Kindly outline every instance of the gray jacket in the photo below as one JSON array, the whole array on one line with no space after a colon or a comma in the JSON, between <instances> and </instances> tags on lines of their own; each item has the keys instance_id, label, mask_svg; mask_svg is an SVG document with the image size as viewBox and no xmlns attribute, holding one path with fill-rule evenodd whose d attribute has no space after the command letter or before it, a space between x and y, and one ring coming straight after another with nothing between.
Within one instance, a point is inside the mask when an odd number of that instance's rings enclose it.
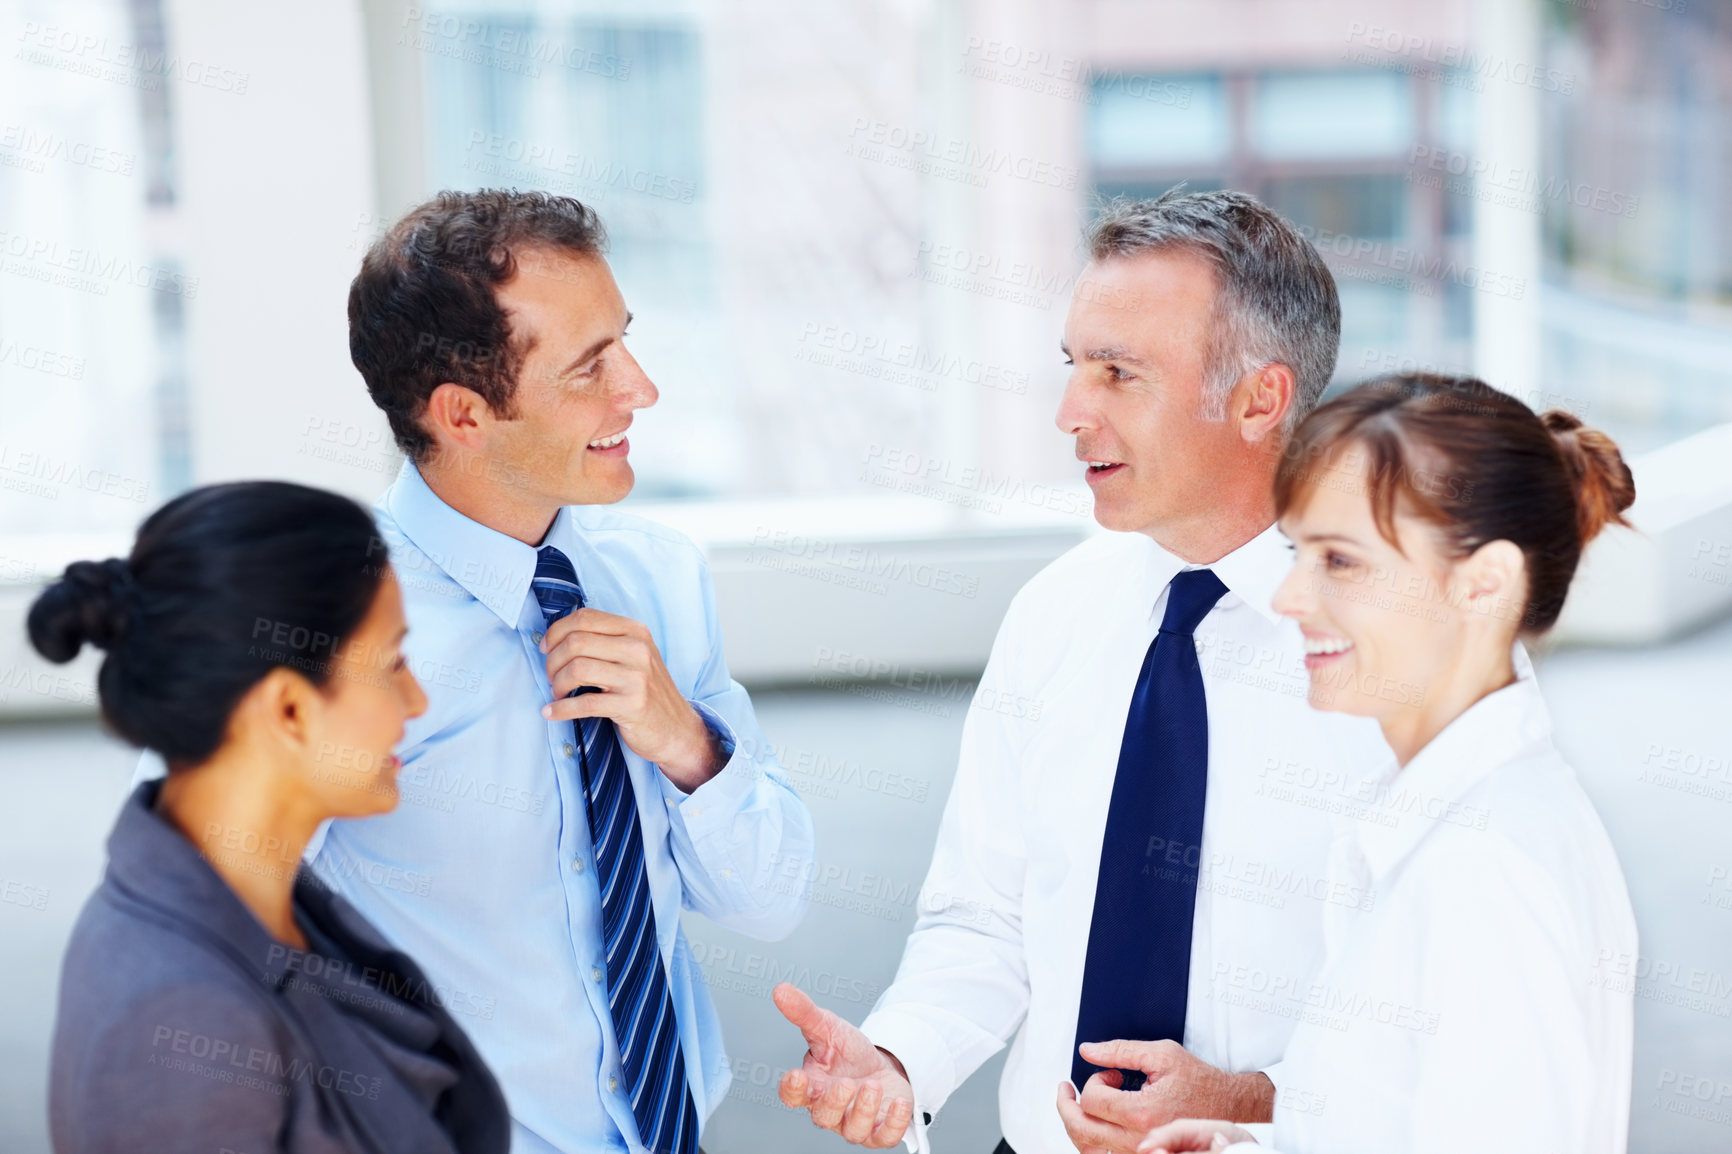
<instances>
[{"instance_id":1,"label":"gray jacket","mask_svg":"<svg viewBox=\"0 0 1732 1154\"><path fill-rule=\"evenodd\" d=\"M146 782L132 794L110 835L108 872L80 915L64 960L52 1055L49 1102L54 1149L62 1154L132 1151L256 1154L272 1151L504 1152L509 1146L509 1119L499 1087L418 967L296 862L295 908L310 949L295 951L272 938L185 837L153 811L160 782Z\"/></svg>"}]
</instances>

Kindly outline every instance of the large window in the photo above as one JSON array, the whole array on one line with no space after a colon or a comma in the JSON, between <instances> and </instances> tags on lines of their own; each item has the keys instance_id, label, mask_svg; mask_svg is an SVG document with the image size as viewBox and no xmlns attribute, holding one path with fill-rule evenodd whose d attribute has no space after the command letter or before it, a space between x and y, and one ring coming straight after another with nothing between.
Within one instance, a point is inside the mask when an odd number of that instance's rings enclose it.
<instances>
[{"instance_id":1,"label":"large window","mask_svg":"<svg viewBox=\"0 0 1732 1154\"><path fill-rule=\"evenodd\" d=\"M426 160L419 195L441 187L517 186L565 193L594 204L609 227L612 268L634 313L631 348L661 392L661 403L634 418L635 497L884 494L909 479L881 468L883 461L918 462L921 475L977 477L979 469L1044 482L1048 463L1022 451L1000 468L976 442L982 413L1014 415L1018 428L1047 429L1056 394L1034 400L1036 364L1054 378L1062 366L1056 349L1068 288L1051 289L1033 304L1005 304L995 293L1036 296L991 276L1039 265L1041 281L1067 285L1063 262L1018 250L1031 235L1068 261L1076 237L1064 219L1078 193L1075 168L1054 164L1055 146L988 143L971 119L970 94L956 67L964 39L943 40L930 12L869 6L700 4L674 0L477 0L448 10L430 7L385 49L419 61ZM1059 213L1018 212L1015 227L977 236L990 201L1030 190L1052 197ZM931 500L948 515L986 503L970 488L934 483ZM1002 330L1030 331L1041 325L1038 363L1007 347ZM1041 435L1041 449L1058 459L1059 437ZM1048 223L1064 231L1057 247L1046 245ZM986 84L981 99L1000 99L1002 86Z\"/></svg>"},{"instance_id":2,"label":"large window","mask_svg":"<svg viewBox=\"0 0 1732 1154\"><path fill-rule=\"evenodd\" d=\"M182 275L169 249L148 243L149 194L167 192L151 182L155 155L140 129L166 114L168 75L159 49L139 36L145 20L129 21L127 6L111 0L19 5L1 25L9 48L0 76L0 406L0 533L128 530L185 481L185 450L181 412L159 385L175 386L174 357L182 300L197 291L197 282ZM96 42L124 58L97 60ZM140 3L133 15L148 15L155 5Z\"/></svg>"},{"instance_id":3,"label":"large window","mask_svg":"<svg viewBox=\"0 0 1732 1154\"><path fill-rule=\"evenodd\" d=\"M706 215L704 72L699 32L691 21L652 5L614 15L572 14L566 5L532 3L483 13L455 10L429 15L412 27L412 45L425 53L425 103L429 188L531 187L578 198L602 214L610 239L609 261L630 305L651 322L635 331L634 347L658 380L703 384L679 396L680 415L638 446L640 498L724 490L739 468L732 428L734 381L716 355L715 282Z\"/></svg>"},{"instance_id":4,"label":"large window","mask_svg":"<svg viewBox=\"0 0 1732 1154\"><path fill-rule=\"evenodd\" d=\"M1579 8L1550 4L1549 52L1556 66L1582 78L1582 84L1546 96L1543 170L1535 192L1543 207L1546 271L1552 285L1545 313L1545 366L1551 389L1582 396L1596 418L1638 445L1664 442L1732 418L1732 231L1726 210L1732 203L1732 22L1724 5L1606 5Z\"/></svg>"}]
</instances>

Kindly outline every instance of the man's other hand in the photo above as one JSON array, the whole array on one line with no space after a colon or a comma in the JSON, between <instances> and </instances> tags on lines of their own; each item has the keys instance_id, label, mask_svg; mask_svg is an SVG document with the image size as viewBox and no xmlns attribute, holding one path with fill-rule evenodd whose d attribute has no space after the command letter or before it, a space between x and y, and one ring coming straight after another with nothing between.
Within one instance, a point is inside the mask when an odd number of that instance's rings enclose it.
<instances>
[{"instance_id":1,"label":"man's other hand","mask_svg":"<svg viewBox=\"0 0 1732 1154\"><path fill-rule=\"evenodd\" d=\"M779 1011L801 1031L809 1047L801 1069L785 1071L777 1087L782 1102L789 1107L807 1109L815 1126L840 1134L849 1142L875 1149L889 1148L901 1141L912 1117L914 1093L903 1069L894 1057L874 1046L865 1033L836 1015L817 1006L807 994L785 981L775 987L771 994Z\"/></svg>"},{"instance_id":2,"label":"man's other hand","mask_svg":"<svg viewBox=\"0 0 1732 1154\"><path fill-rule=\"evenodd\" d=\"M1086 1154L1104 1151L1133 1154L1150 1130L1179 1119L1216 1118L1240 1122L1267 1122L1272 1116L1274 1088L1264 1074L1228 1074L1196 1058L1174 1041L1115 1041L1083 1044L1078 1051L1086 1062L1106 1068L1090 1077L1079 1097L1068 1083L1061 1084L1057 1107L1072 1143ZM1146 1075L1144 1085L1136 1091L1124 1091L1122 1070L1136 1070Z\"/></svg>"}]
</instances>

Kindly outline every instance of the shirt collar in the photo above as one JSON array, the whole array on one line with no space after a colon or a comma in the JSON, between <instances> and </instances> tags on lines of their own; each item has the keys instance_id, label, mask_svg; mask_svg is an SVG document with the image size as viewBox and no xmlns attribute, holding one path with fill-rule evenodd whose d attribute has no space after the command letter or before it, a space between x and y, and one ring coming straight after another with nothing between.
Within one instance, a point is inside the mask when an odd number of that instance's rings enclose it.
<instances>
[{"instance_id":1,"label":"shirt collar","mask_svg":"<svg viewBox=\"0 0 1732 1154\"><path fill-rule=\"evenodd\" d=\"M459 513L433 492L412 462L405 459L397 479L381 502L405 537L430 560L510 627L516 630L537 564L537 549ZM563 508L545 540L554 541L567 512Z\"/></svg>"},{"instance_id":2,"label":"shirt collar","mask_svg":"<svg viewBox=\"0 0 1732 1154\"><path fill-rule=\"evenodd\" d=\"M1404 767L1392 765L1375 782L1375 791L1361 820L1349 820L1374 879L1384 877L1411 853L1425 834L1442 822L1483 829L1487 814L1461 801L1486 775L1534 746L1551 740L1551 720L1524 650L1513 655L1517 681L1481 699L1455 719Z\"/></svg>"},{"instance_id":3,"label":"shirt collar","mask_svg":"<svg viewBox=\"0 0 1732 1154\"><path fill-rule=\"evenodd\" d=\"M1276 591L1291 567L1291 560L1284 547L1284 539L1276 526L1271 524L1264 531L1214 562L1204 565L1190 564L1150 539L1154 552L1150 573L1157 581L1156 590L1164 589L1179 572L1188 569L1207 568L1214 572L1232 595L1236 596L1272 622L1279 624L1284 620L1273 610L1272 603Z\"/></svg>"},{"instance_id":4,"label":"shirt collar","mask_svg":"<svg viewBox=\"0 0 1732 1154\"><path fill-rule=\"evenodd\" d=\"M1292 559L1284 547L1285 539L1276 526L1272 523L1263 532L1209 566L1232 593L1272 622L1279 624L1285 620L1274 611L1272 603L1276 592L1292 567Z\"/></svg>"}]
</instances>

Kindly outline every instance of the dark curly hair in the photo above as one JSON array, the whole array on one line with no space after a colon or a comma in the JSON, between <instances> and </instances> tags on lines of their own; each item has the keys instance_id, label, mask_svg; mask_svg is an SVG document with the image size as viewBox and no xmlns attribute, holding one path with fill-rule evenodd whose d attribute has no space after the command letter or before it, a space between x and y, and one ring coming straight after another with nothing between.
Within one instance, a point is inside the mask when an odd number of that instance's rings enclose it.
<instances>
[{"instance_id":1,"label":"dark curly hair","mask_svg":"<svg viewBox=\"0 0 1732 1154\"><path fill-rule=\"evenodd\" d=\"M386 413L396 443L413 461L423 461L434 445L419 420L432 393L443 382L457 383L477 392L497 414L512 417L516 377L527 348L511 334L508 318L496 299L495 288L515 276L525 251L549 250L596 256L606 251L606 233L596 212L575 199L534 191L483 190L474 192L445 191L411 211L371 247L350 287L348 310L351 358L376 404Z\"/></svg>"}]
</instances>

